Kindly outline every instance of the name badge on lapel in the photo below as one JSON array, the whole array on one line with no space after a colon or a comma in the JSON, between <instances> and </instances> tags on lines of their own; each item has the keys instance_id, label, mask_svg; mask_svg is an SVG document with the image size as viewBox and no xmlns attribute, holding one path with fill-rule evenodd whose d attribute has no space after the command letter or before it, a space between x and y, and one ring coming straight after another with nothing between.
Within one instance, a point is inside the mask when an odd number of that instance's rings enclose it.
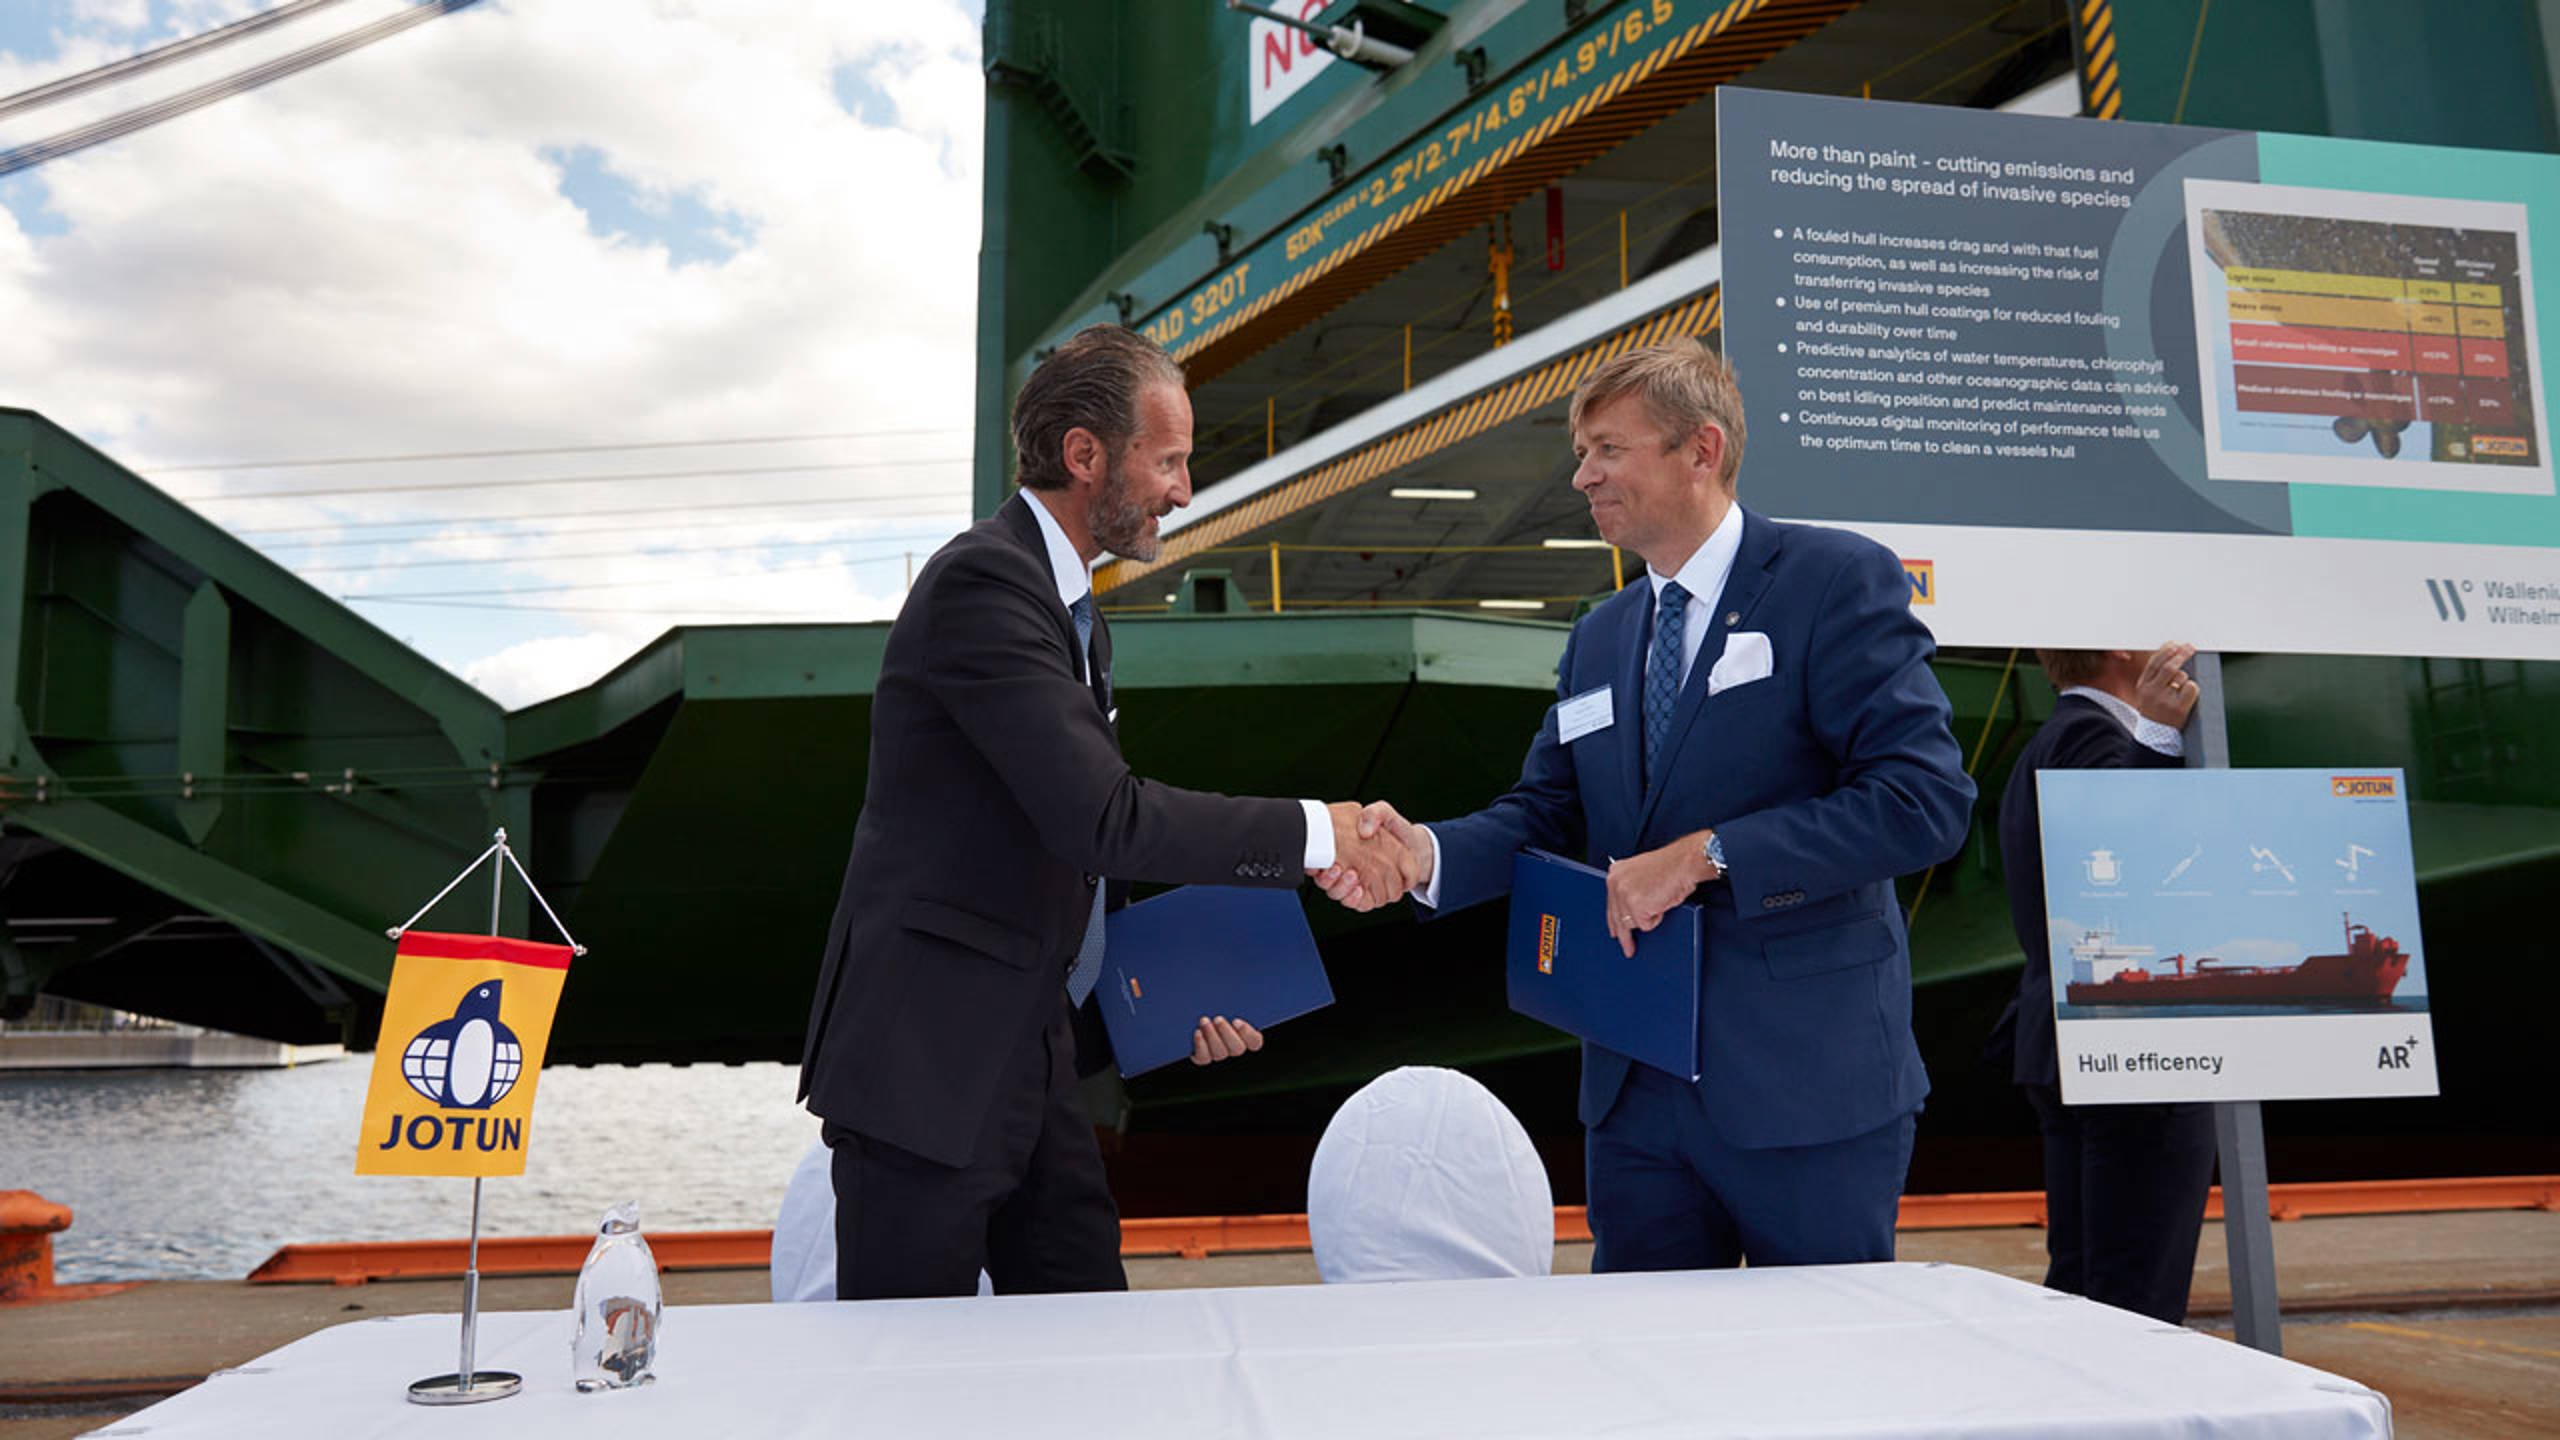
<instances>
[{"instance_id":1,"label":"name badge on lapel","mask_svg":"<svg viewBox=\"0 0 2560 1440\"><path fill-rule=\"evenodd\" d=\"M1614 705L1612 692L1605 686L1574 696L1562 702L1557 709L1558 730L1560 743L1570 743L1588 734L1610 727L1614 722Z\"/></svg>"}]
</instances>

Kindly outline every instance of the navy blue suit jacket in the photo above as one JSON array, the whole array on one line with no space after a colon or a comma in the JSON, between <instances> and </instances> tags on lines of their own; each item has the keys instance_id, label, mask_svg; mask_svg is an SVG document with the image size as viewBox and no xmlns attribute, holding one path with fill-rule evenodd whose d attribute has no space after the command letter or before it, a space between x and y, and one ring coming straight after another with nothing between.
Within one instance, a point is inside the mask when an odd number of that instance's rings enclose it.
<instances>
[{"instance_id":1,"label":"navy blue suit jacket","mask_svg":"<svg viewBox=\"0 0 2560 1440\"><path fill-rule=\"evenodd\" d=\"M1909 949L1892 879L1950 857L1963 843L1975 793L1950 730L1950 706L1928 666L1934 642L1910 609L1906 572L1885 547L1845 531L1778 523L1746 509L1740 549L1680 697L1651 785L1641 787L1642 674L1651 628L1652 587L1630 584L1575 625L1559 665L1559 700L1606 687L1615 707L1611 726L1562 744L1552 707L1531 744L1518 783L1483 812L1436 824L1440 909L1452 911L1506 894L1512 853L1529 845L1607 865L1710 826L1720 835L1731 873L1691 896L1704 905L1703 1088L1710 1117L1730 1143L1752 1149L1822 1143L1864 1133L1919 1107L1928 1083L1911 1031ZM1774 662L1769 677L1707 696L1709 674L1731 633L1765 633ZM1632 1060L1586 1043L1579 1114L1596 1126L1614 1105Z\"/></svg>"},{"instance_id":2,"label":"navy blue suit jacket","mask_svg":"<svg viewBox=\"0 0 2560 1440\"><path fill-rule=\"evenodd\" d=\"M2143 745L2103 707L2083 696L2060 696L2052 715L2023 748L2007 783L2000 806L1999 841L2014 929L2027 959L2016 997L1995 1028L1992 1053L1996 1055L2004 1038L2013 1045L2012 1076L2020 1084L2058 1085L2049 946L2036 773L2047 770L2180 767L2184 762Z\"/></svg>"}]
</instances>

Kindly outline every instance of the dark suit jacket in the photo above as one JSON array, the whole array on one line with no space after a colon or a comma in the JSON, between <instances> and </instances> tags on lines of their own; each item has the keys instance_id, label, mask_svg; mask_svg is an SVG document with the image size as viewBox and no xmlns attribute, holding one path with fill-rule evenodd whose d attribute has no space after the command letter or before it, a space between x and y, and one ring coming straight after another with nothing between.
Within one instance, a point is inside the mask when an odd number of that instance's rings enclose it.
<instances>
[{"instance_id":1,"label":"dark suit jacket","mask_svg":"<svg viewBox=\"0 0 2560 1440\"><path fill-rule=\"evenodd\" d=\"M1732 873L1691 896L1705 907L1702 1010L1705 1104L1721 1134L1748 1148L1817 1144L1863 1133L1918 1107L1928 1083L1910 1028L1911 987L1906 933L1891 881L1954 854L1967 832L1974 793L1949 726L1950 705L1927 665L1934 643L1911 611L1905 570L1886 548L1845 531L1778 523L1746 510L1740 549L1682 692L1651 784L1640 786L1643 668L1651 633L1651 586L1631 584L1576 624L1559 665L1559 700L1604 687L1613 693L1613 724L1564 744L1551 708L1513 789L1477 815L1437 825L1441 908L1451 911L1507 893L1512 853L1527 845L1585 857L1600 866L1710 826L1720 835ZM1596 1126L1613 1107L1632 1060L1599 1046L1585 1045L1580 1118ZM1773 652L1769 677L1706 695L1727 635L1764 632Z\"/></svg>"},{"instance_id":2,"label":"dark suit jacket","mask_svg":"<svg viewBox=\"0 0 2560 1440\"><path fill-rule=\"evenodd\" d=\"M1108 628L1096 622L1096 688L1087 687L1030 500L1018 494L991 517L949 542L924 566L889 634L872 707L866 792L810 1015L799 1093L822 1118L947 1166L967 1163L994 1104L1000 1071L1051 1016L1084 934L1098 878L1292 887L1303 878L1305 811L1296 800L1229 797L1159 785L1130 773L1103 701L1110 660Z\"/></svg>"},{"instance_id":3,"label":"dark suit jacket","mask_svg":"<svg viewBox=\"0 0 2560 1440\"><path fill-rule=\"evenodd\" d=\"M2007 783L2001 805L1999 838L2013 926L2027 957L2016 997L1996 1028L1990 1053L1996 1056L2004 1036L2014 1045L2013 1079L2020 1084L2058 1084L2049 945L2036 773L2047 769L2178 768L2183 760L2145 747L2102 706L2084 697L2066 695L2023 749Z\"/></svg>"}]
</instances>

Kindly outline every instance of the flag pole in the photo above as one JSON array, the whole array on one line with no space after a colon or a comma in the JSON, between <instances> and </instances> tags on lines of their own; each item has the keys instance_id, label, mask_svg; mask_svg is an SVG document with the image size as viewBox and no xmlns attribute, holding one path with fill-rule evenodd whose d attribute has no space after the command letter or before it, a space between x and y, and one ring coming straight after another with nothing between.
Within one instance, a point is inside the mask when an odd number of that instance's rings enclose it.
<instances>
[{"instance_id":1,"label":"flag pole","mask_svg":"<svg viewBox=\"0 0 2560 1440\"><path fill-rule=\"evenodd\" d=\"M522 1375L505 1371L475 1372L475 1357L479 1278L477 1256L482 1220L483 1178L475 1175L472 1182L472 1217L464 1290L457 1372L412 1382L408 1394L413 1402L431 1405L468 1404L503 1398L520 1392ZM495 938L499 934L504 881L512 857L505 828L496 829L493 846L469 868L494 857L488 933ZM461 875L437 899L460 883ZM411 926L425 914L424 909L410 921Z\"/></svg>"}]
</instances>

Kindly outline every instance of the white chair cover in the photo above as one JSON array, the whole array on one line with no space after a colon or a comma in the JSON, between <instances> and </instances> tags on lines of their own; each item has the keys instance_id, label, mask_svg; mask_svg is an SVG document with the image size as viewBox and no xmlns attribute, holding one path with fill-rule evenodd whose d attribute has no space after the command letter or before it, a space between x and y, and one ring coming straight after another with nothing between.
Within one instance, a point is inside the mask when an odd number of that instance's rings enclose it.
<instances>
[{"instance_id":1,"label":"white chair cover","mask_svg":"<svg viewBox=\"0 0 2560 1440\"><path fill-rule=\"evenodd\" d=\"M771 1256L771 1300L776 1303L835 1300L836 1294L835 1200L831 1174L831 1151L822 1140L813 1140L789 1179L774 1228Z\"/></svg>"},{"instance_id":2,"label":"white chair cover","mask_svg":"<svg viewBox=\"0 0 2560 1440\"><path fill-rule=\"evenodd\" d=\"M1314 1156L1309 1179L1308 1220L1317 1265L1326 1282L1537 1276L1551 1274L1554 1250L1553 1195L1541 1161L1516 1118L1483 1086L1454 1070L1408 1066L1386 1073L1350 1097L1329 1124Z\"/></svg>"}]
</instances>

